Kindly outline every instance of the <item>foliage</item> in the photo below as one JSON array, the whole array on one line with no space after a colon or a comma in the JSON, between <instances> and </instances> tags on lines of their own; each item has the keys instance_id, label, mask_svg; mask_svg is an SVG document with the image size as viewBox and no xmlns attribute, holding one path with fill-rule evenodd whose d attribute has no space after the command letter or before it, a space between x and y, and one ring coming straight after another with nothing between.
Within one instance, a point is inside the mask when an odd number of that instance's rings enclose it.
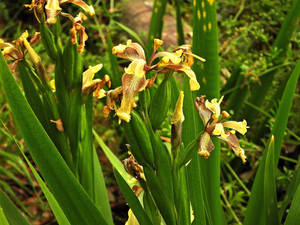
<instances>
[{"instance_id":1,"label":"foliage","mask_svg":"<svg viewBox=\"0 0 300 225\"><path fill-rule=\"evenodd\" d=\"M127 224L160 224L175 225L204 224L293 224L298 221L300 169L297 148L300 140L298 127L290 126L289 121L297 121L298 106L299 94L295 94L300 73L298 29L300 1L238 1L184 1L176 0L172 2L176 16L178 48L171 51L163 51L163 41L159 40L163 29L163 18L166 12L170 11L168 1L154 0L152 14L147 41L120 21L122 15L116 10L123 3L111 1L96 1L93 7L82 1L69 1L80 7L67 7L64 1L49 0L44 2L34 0L28 7L38 21L40 34L33 34L34 26L20 23L14 35L4 31L14 25L4 3L0 3L0 7L4 12L1 19L8 22L1 36L13 36L16 41L11 44L1 39L0 80L5 97L1 111L1 145L10 146L0 152L0 176L4 178L0 185L6 193L0 190L0 219L6 224L30 224L5 194L10 196L30 220L37 219L18 198L7 183L10 179L28 194L37 195L34 184L36 179L59 224L114 224L107 193L108 175L104 172L95 147L97 142L112 165L115 179L130 208ZM184 45L183 19L193 24L193 45ZM19 181L19 175L29 180L30 188ZM114 46L118 42L124 43L128 34L134 41ZM246 119L250 121L249 136L241 138L248 130ZM289 155L282 150L294 148L294 153ZM227 112L220 110L222 99ZM19 10L15 16L25 20ZM106 125L99 125L99 120L106 120ZM12 129L10 115L16 128ZM20 32L28 27L29 32ZM127 35L119 35L121 30Z\"/></svg>"}]
</instances>

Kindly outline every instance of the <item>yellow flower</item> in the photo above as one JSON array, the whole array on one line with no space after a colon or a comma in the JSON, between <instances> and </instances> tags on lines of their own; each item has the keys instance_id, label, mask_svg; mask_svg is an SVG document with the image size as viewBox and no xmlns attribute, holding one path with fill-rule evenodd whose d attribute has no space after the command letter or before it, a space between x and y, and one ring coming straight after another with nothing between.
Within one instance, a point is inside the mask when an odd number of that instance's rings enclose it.
<instances>
[{"instance_id":1,"label":"yellow flower","mask_svg":"<svg viewBox=\"0 0 300 225\"><path fill-rule=\"evenodd\" d=\"M220 102L221 104L223 97L218 101L217 99L212 99L211 101L205 100L205 96L202 96L195 99L195 105L203 122L205 127L205 131L201 136L199 142L199 150L198 154L203 157L208 158L211 152L214 148L213 144L210 137L213 136L218 137L218 138L227 142L237 156L241 158L244 163L246 160L245 151L240 147L238 140L235 134L235 130L244 135L247 131L248 126L246 120L244 120L241 122L233 121L229 121L223 122L221 121L229 117L229 114L224 111L221 113ZM231 130L226 131L227 128ZM219 117L222 114L221 118Z\"/></svg>"},{"instance_id":2,"label":"yellow flower","mask_svg":"<svg viewBox=\"0 0 300 225\"><path fill-rule=\"evenodd\" d=\"M90 94L92 91L95 98L101 98L105 96L105 91L102 89L106 83L110 86L110 79L108 75L105 75L103 79L93 79L96 73L102 68L102 64L98 64L98 65L92 67L90 66L84 73L83 71L82 86L82 92Z\"/></svg>"},{"instance_id":3,"label":"yellow flower","mask_svg":"<svg viewBox=\"0 0 300 225\"><path fill-rule=\"evenodd\" d=\"M134 43L130 40L128 40L126 45L120 44L119 45L112 48L112 53L121 58L124 58L129 60L132 61L136 59L141 59L145 61L146 62L145 52L144 51L142 47L138 43Z\"/></svg>"},{"instance_id":4,"label":"yellow flower","mask_svg":"<svg viewBox=\"0 0 300 225\"><path fill-rule=\"evenodd\" d=\"M60 3L61 5L67 3L71 3L80 7L91 16L95 15L95 12L93 6L90 5L90 6L85 3L84 1L80 0L60 0Z\"/></svg>"},{"instance_id":5,"label":"yellow flower","mask_svg":"<svg viewBox=\"0 0 300 225\"><path fill-rule=\"evenodd\" d=\"M47 16L47 23L51 24L55 24L56 22L56 17L61 11L62 10L59 5L60 5L59 0L48 0L46 6L45 5L45 9Z\"/></svg>"},{"instance_id":6,"label":"yellow flower","mask_svg":"<svg viewBox=\"0 0 300 225\"><path fill-rule=\"evenodd\" d=\"M211 102L208 100L205 101L205 107L210 110L213 114L212 117L214 118L212 119L219 118L221 112L220 105L223 99L223 96L222 96L219 101L215 98L211 100Z\"/></svg>"},{"instance_id":7,"label":"yellow flower","mask_svg":"<svg viewBox=\"0 0 300 225\"><path fill-rule=\"evenodd\" d=\"M223 127L224 127L236 130L237 131L241 134L243 135L247 132L247 128L250 128L247 125L247 124L246 120L241 121L243 122L230 121L224 122L222 123Z\"/></svg>"},{"instance_id":8,"label":"yellow flower","mask_svg":"<svg viewBox=\"0 0 300 225\"><path fill-rule=\"evenodd\" d=\"M193 59L196 58L201 61L205 61L204 59L192 53L191 52L191 46L189 45L184 45L175 49L173 53L165 52L159 52L155 54L151 60L152 61L157 58L162 57L161 61L156 65L158 67L170 69L172 69L177 72L181 72L186 74L190 79L189 83L191 91L194 91L199 89L200 87L195 74L191 67L194 63Z\"/></svg>"}]
</instances>

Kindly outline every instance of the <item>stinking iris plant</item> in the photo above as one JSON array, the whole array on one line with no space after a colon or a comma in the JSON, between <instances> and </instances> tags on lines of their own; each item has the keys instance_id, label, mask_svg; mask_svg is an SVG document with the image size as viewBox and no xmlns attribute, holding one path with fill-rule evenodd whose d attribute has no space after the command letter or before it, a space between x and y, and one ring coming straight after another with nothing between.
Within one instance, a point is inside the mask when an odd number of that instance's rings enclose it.
<instances>
[{"instance_id":1,"label":"stinking iris plant","mask_svg":"<svg viewBox=\"0 0 300 225\"><path fill-rule=\"evenodd\" d=\"M53 163L48 167L56 171L56 163L60 162L63 169L66 161L68 171L56 184L51 177L50 173L42 172L59 204L71 224L107 224L112 225L112 219L103 218L102 212L98 215L98 209L103 209L102 200L106 196L104 183L95 178L95 174L99 175L102 171L93 145L92 134L92 114L93 98L98 99L107 98L103 111L106 117L113 111L118 118L119 125L124 120L122 127L129 143L130 157L124 160L124 168L119 166L120 162L115 159L109 158L116 169L115 173L117 181L131 209L128 211L129 218L125 225L152 224L163 224L163 220L168 225L188 224L194 220L193 209L186 194L188 190L182 190L181 185L186 186L187 175L185 169L195 150L194 145L184 146L182 142L182 126L184 122L184 92L173 93L177 98L172 118L170 118L171 128L170 149L163 143L159 129L166 118L157 122L150 118L161 109L155 109L155 104L149 104L151 109L141 109L138 104L138 94L151 88L154 93L159 89L170 100L170 93L160 89L168 87L169 78L173 72L187 74L189 91L196 91L201 88L196 75L192 68L195 59L205 62L203 58L193 54L191 45L182 45L170 52L159 50L163 44L162 40L154 38L153 51L148 60L143 47L139 44L128 40L126 44L120 44L112 48L112 52L115 56L131 61L125 69L121 78L121 86L110 89L111 80L108 75L94 79L96 73L104 66L100 64L89 66L88 70L82 71L82 55L88 36L83 25L87 17L81 12L75 17L62 11L61 5L71 3L81 7L85 12L92 16L95 14L93 7L80 0L32 0L31 4L25 6L33 11L36 18L41 24L41 33L36 33L31 40L27 41L29 35L26 31L12 45L0 40L0 47L6 60L9 60L11 72L15 70L19 63L20 74L27 72L36 79L29 78L34 88L38 89L34 100L28 99L34 112L42 125L43 131L55 145L55 150L61 154L61 158L50 160L42 163ZM244 150L240 147L235 131L244 135L248 127L245 120L241 122L231 121L222 121L230 117L226 111L221 112L220 106L222 99L205 100L205 95L195 99L195 105L204 124L204 130L199 139L199 155L207 159L214 147L210 137L217 137L227 142L233 150L235 154L245 162L246 158ZM47 53L56 64L54 78L50 81L41 59L37 52L31 47L41 38ZM59 34L55 34L47 27L60 26L59 16L63 16L71 21L70 37L66 46L62 47ZM76 200L68 199L70 204L77 204L72 213L66 205L65 193L61 195L61 186L67 187L72 182L77 185L76 193L81 199ZM77 221L82 209L81 202L88 198L84 204L87 210L92 209L97 222L86 222L87 218L84 216ZM159 74L166 74L165 79L155 91L154 85ZM166 104L164 117L168 117L168 113L171 103ZM27 63L25 57L28 52L31 63ZM106 212L110 212L107 198ZM43 154L38 160L43 160L47 157ZM30 142L34 146L35 142L30 139L24 138ZM28 90L25 86L24 90L29 98ZM134 195L130 188L136 189ZM124 173L131 177L128 180ZM143 203L144 209L139 203Z\"/></svg>"}]
</instances>

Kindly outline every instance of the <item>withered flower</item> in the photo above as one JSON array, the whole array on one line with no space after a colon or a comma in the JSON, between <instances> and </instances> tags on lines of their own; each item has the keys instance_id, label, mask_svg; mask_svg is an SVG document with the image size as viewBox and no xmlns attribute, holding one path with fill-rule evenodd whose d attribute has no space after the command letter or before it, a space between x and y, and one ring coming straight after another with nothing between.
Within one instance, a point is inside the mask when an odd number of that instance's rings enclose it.
<instances>
[{"instance_id":1,"label":"withered flower","mask_svg":"<svg viewBox=\"0 0 300 225\"><path fill-rule=\"evenodd\" d=\"M39 41L40 37L40 33L35 33L33 37L32 37L28 43L27 39L29 35L27 31L24 31L19 38L11 43L4 42L1 38L0 41L0 48L5 59L9 61L8 65L11 71L14 72L17 66L18 62L23 60L24 58L28 51L29 53L30 54L35 54L30 51L26 48L32 49L31 46L35 44ZM24 43L24 40L26 40L26 43Z\"/></svg>"},{"instance_id":2,"label":"withered flower","mask_svg":"<svg viewBox=\"0 0 300 225\"><path fill-rule=\"evenodd\" d=\"M243 122L230 121L222 122L223 120L228 118L229 114L225 111L221 112L220 105L222 101L223 97L218 101L217 99L212 99L211 101L205 100L205 96L201 96L196 98L195 103L196 108L203 122L205 127L205 131L201 136L199 142L199 150L198 154L206 159L210 156L210 152L215 148L211 140L211 136L215 136L222 140L226 141L233 150L236 155L241 158L244 163L246 159L244 150L240 147L238 139L235 134L236 131L244 135L247 131L248 126L246 120L241 121ZM224 131L229 128L231 130Z\"/></svg>"},{"instance_id":3,"label":"withered flower","mask_svg":"<svg viewBox=\"0 0 300 225\"><path fill-rule=\"evenodd\" d=\"M134 177L136 179L140 181L141 180L145 181L146 179L144 174L143 167L140 165L138 163L135 159L133 155L129 152L130 155L129 158L124 159L123 161L124 167L127 173Z\"/></svg>"},{"instance_id":4,"label":"withered flower","mask_svg":"<svg viewBox=\"0 0 300 225\"><path fill-rule=\"evenodd\" d=\"M87 18L81 11L75 18L71 15L67 13L61 13L61 15L66 17L70 19L72 22L72 28L70 29L71 39L70 39L72 44L75 45L77 42L77 35L79 35L79 44L77 50L80 53L82 53L84 49L86 40L88 39L88 36L86 32L85 31L85 27L82 25L83 21L87 19Z\"/></svg>"},{"instance_id":5,"label":"withered flower","mask_svg":"<svg viewBox=\"0 0 300 225\"><path fill-rule=\"evenodd\" d=\"M25 55L20 46L14 45L13 44L4 42L1 38L0 41L0 50L2 50L2 53L3 55L6 60L11 61L8 65L11 71L14 72L17 66L18 62L24 59Z\"/></svg>"}]
</instances>

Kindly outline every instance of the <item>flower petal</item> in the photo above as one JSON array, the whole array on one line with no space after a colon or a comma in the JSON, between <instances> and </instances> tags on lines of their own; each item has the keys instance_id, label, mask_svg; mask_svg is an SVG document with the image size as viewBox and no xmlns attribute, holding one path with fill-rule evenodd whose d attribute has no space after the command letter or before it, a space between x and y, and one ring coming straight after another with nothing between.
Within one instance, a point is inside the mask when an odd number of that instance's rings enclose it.
<instances>
[{"instance_id":1,"label":"flower petal","mask_svg":"<svg viewBox=\"0 0 300 225\"><path fill-rule=\"evenodd\" d=\"M197 97L195 100L195 106L203 122L203 123L205 127L211 118L212 112L206 107L204 102L205 98L205 96L200 96L202 97Z\"/></svg>"},{"instance_id":2,"label":"flower petal","mask_svg":"<svg viewBox=\"0 0 300 225\"><path fill-rule=\"evenodd\" d=\"M128 214L128 219L126 223L124 224L127 225L140 225L136 218L131 209L129 209Z\"/></svg>"},{"instance_id":3,"label":"flower petal","mask_svg":"<svg viewBox=\"0 0 300 225\"><path fill-rule=\"evenodd\" d=\"M56 17L61 11L62 10L59 5L60 5L59 0L48 0L46 6L45 5L45 9L47 16L47 23L51 24L55 24L56 22Z\"/></svg>"},{"instance_id":4,"label":"flower petal","mask_svg":"<svg viewBox=\"0 0 300 225\"><path fill-rule=\"evenodd\" d=\"M219 101L215 98L211 100L211 102L208 100L205 101L205 105L206 107L207 108L213 113L213 117L214 119L219 118L221 112L220 105L223 99L223 96L222 96Z\"/></svg>"},{"instance_id":5,"label":"flower petal","mask_svg":"<svg viewBox=\"0 0 300 225\"><path fill-rule=\"evenodd\" d=\"M208 158L210 156L210 152L214 149L214 145L212 141L211 140L210 135L206 132L205 132L200 136L199 145L199 149L198 153L201 157Z\"/></svg>"},{"instance_id":6,"label":"flower petal","mask_svg":"<svg viewBox=\"0 0 300 225\"><path fill-rule=\"evenodd\" d=\"M81 0L61 0L60 3L60 4L71 3L80 7L91 16L95 15L95 12L93 6L90 6L83 1Z\"/></svg>"},{"instance_id":7,"label":"flower petal","mask_svg":"<svg viewBox=\"0 0 300 225\"><path fill-rule=\"evenodd\" d=\"M144 76L139 76L140 74L135 70L134 74L129 74L125 73L122 78L122 83L123 95L120 108L116 110L116 115L120 118L119 122L120 124L121 120L126 120L124 121L129 122L131 117L130 114L134 106L135 98L136 94L141 91L144 90L147 85L147 81ZM137 71L140 71L138 68L137 67ZM134 75L137 73L138 74L138 76ZM127 70L131 70L131 68Z\"/></svg>"},{"instance_id":8,"label":"flower petal","mask_svg":"<svg viewBox=\"0 0 300 225\"><path fill-rule=\"evenodd\" d=\"M224 127L232 129L237 131L243 135L247 132L247 128L250 128L247 125L247 124L246 120L241 121L243 122L231 121L227 121L223 123L223 125Z\"/></svg>"},{"instance_id":9,"label":"flower petal","mask_svg":"<svg viewBox=\"0 0 300 225\"><path fill-rule=\"evenodd\" d=\"M190 79L189 83L190 87L191 92L192 91L195 91L200 89L200 85L197 80L196 77L195 73L194 72L190 67L186 66L182 66L182 68L178 70L182 72L184 72Z\"/></svg>"},{"instance_id":10,"label":"flower petal","mask_svg":"<svg viewBox=\"0 0 300 225\"><path fill-rule=\"evenodd\" d=\"M159 52L155 54L155 55L152 59L152 61L156 59L157 58L162 57L161 62L158 63L159 68L160 67L164 67L166 65L171 64L178 65L180 64L182 60L179 53L162 52Z\"/></svg>"},{"instance_id":11,"label":"flower petal","mask_svg":"<svg viewBox=\"0 0 300 225\"><path fill-rule=\"evenodd\" d=\"M213 129L212 135L217 136L221 136L222 138L222 139L226 140L229 135L230 134L227 134L225 133L223 125L221 123L217 123L215 126L214 131Z\"/></svg>"},{"instance_id":12,"label":"flower petal","mask_svg":"<svg viewBox=\"0 0 300 225\"><path fill-rule=\"evenodd\" d=\"M122 58L128 59L131 61L138 59L143 59L145 62L145 53L142 47L142 46L137 43L132 43L131 39L130 41L129 39L127 42L127 45L119 44L119 45L112 48L112 53Z\"/></svg>"},{"instance_id":13,"label":"flower petal","mask_svg":"<svg viewBox=\"0 0 300 225\"><path fill-rule=\"evenodd\" d=\"M94 84L93 79L95 75L103 66L102 64L98 64L98 65L91 67L93 66L89 66L89 70L88 68L84 73L83 71L82 85L82 89L88 88L89 87L93 85Z\"/></svg>"},{"instance_id":14,"label":"flower petal","mask_svg":"<svg viewBox=\"0 0 300 225\"><path fill-rule=\"evenodd\" d=\"M233 150L236 155L241 158L244 163L246 162L246 158L245 154L244 149L243 149L240 147L238 139L234 133L233 135L230 131L229 134L229 135L226 139L226 140L229 145Z\"/></svg>"},{"instance_id":15,"label":"flower petal","mask_svg":"<svg viewBox=\"0 0 300 225\"><path fill-rule=\"evenodd\" d=\"M135 59L135 61L134 59L126 69L125 67L125 73L130 74L132 74L138 77L143 77L145 76L145 72L144 67L146 63L145 60L141 59Z\"/></svg>"}]
</instances>

